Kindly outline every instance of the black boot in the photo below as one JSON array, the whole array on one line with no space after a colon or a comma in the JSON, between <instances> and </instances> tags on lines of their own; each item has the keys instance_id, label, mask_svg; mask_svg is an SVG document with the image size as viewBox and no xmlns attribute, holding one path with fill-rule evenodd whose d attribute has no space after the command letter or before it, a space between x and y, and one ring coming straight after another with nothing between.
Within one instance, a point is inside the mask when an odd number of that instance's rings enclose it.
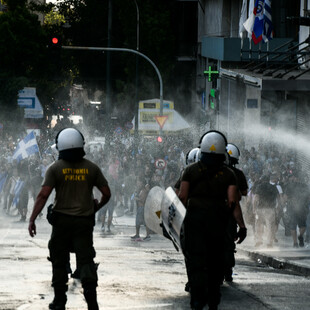
<instances>
[{"instance_id":1,"label":"black boot","mask_svg":"<svg viewBox=\"0 0 310 310\"><path fill-rule=\"evenodd\" d=\"M92 288L90 289L84 289L84 296L86 300L88 306L88 310L99 310L99 305L98 307L97 299L96 288Z\"/></svg>"},{"instance_id":2,"label":"black boot","mask_svg":"<svg viewBox=\"0 0 310 310\"><path fill-rule=\"evenodd\" d=\"M62 290L55 290L55 296L53 301L49 305L49 309L54 310L65 310L65 307L67 300L66 292Z\"/></svg>"}]
</instances>

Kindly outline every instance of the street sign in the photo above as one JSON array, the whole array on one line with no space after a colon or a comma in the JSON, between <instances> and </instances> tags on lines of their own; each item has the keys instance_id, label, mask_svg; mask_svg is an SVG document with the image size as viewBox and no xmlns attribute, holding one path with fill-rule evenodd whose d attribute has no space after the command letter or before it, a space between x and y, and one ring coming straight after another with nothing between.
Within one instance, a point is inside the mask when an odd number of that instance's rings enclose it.
<instances>
[{"instance_id":1,"label":"street sign","mask_svg":"<svg viewBox=\"0 0 310 310\"><path fill-rule=\"evenodd\" d=\"M115 130L116 135L117 134L121 134L123 130L121 127L117 127Z\"/></svg>"},{"instance_id":2,"label":"street sign","mask_svg":"<svg viewBox=\"0 0 310 310\"><path fill-rule=\"evenodd\" d=\"M133 127L133 123L132 122L128 122L125 124L125 128L129 130L131 130Z\"/></svg>"},{"instance_id":3,"label":"street sign","mask_svg":"<svg viewBox=\"0 0 310 310\"><path fill-rule=\"evenodd\" d=\"M167 164L165 160L160 158L156 160L155 163L155 167L158 169L163 169L165 168Z\"/></svg>"},{"instance_id":4,"label":"street sign","mask_svg":"<svg viewBox=\"0 0 310 310\"><path fill-rule=\"evenodd\" d=\"M168 118L168 115L163 115L161 116L155 116L155 118L160 127L160 128L164 128L163 127Z\"/></svg>"},{"instance_id":5,"label":"street sign","mask_svg":"<svg viewBox=\"0 0 310 310\"><path fill-rule=\"evenodd\" d=\"M34 108L35 106L35 97L19 97L17 101L18 102L18 106L28 108Z\"/></svg>"}]
</instances>

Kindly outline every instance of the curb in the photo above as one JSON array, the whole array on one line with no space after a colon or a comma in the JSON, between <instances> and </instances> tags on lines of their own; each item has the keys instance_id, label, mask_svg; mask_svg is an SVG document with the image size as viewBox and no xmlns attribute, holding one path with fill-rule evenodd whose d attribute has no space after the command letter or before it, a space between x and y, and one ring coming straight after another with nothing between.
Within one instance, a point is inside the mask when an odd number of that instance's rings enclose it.
<instances>
[{"instance_id":1,"label":"curb","mask_svg":"<svg viewBox=\"0 0 310 310\"><path fill-rule=\"evenodd\" d=\"M277 258L263 253L254 252L242 249L238 249L239 252L249 257L253 260L255 261L259 261L259 260L263 263L271 267L276 269L287 270L292 271L306 277L310 277L310 267L302 266L296 264L291 262L291 261L284 259Z\"/></svg>"}]
</instances>

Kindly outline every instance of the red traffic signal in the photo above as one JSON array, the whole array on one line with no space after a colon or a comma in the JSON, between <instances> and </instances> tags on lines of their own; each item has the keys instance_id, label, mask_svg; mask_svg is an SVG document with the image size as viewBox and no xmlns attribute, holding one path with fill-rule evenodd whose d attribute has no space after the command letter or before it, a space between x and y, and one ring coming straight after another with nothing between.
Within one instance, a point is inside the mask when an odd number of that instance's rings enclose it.
<instances>
[{"instance_id":1,"label":"red traffic signal","mask_svg":"<svg viewBox=\"0 0 310 310\"><path fill-rule=\"evenodd\" d=\"M162 137L160 136L157 137L157 142L162 143L163 141Z\"/></svg>"},{"instance_id":2,"label":"red traffic signal","mask_svg":"<svg viewBox=\"0 0 310 310\"><path fill-rule=\"evenodd\" d=\"M52 35L48 37L48 43L47 47L51 48L52 49L57 49L61 48L62 44L62 38L57 34L52 34Z\"/></svg>"},{"instance_id":3,"label":"red traffic signal","mask_svg":"<svg viewBox=\"0 0 310 310\"><path fill-rule=\"evenodd\" d=\"M59 43L59 39L57 37L53 37L52 39L52 43L56 45Z\"/></svg>"}]
</instances>

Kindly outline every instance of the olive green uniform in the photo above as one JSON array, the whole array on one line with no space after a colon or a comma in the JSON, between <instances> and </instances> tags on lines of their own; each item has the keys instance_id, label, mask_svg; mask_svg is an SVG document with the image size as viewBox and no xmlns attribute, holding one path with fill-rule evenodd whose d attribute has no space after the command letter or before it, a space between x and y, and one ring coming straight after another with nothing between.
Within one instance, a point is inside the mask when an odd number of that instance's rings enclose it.
<instances>
[{"instance_id":1,"label":"olive green uniform","mask_svg":"<svg viewBox=\"0 0 310 310\"><path fill-rule=\"evenodd\" d=\"M58 290L67 290L67 286L68 278L66 266L70 251L76 252L77 263L80 268L80 277L83 288L93 288L97 286L97 273L94 262L95 252L93 245L93 228L95 224L94 205L92 191L94 186L99 188L109 185L98 166L86 159L76 162L70 162L60 159L50 166L46 172L42 186L47 186L55 188L56 193L53 210L55 216L54 219L52 232L49 244L50 258L52 263L53 271L52 286Z\"/></svg>"},{"instance_id":2,"label":"olive green uniform","mask_svg":"<svg viewBox=\"0 0 310 310\"><path fill-rule=\"evenodd\" d=\"M226 227L229 214L229 210L227 204L227 190L230 185L236 185L236 178L233 172L227 167L222 167L215 173L211 173L202 162L198 162L186 167L181 177L181 181L189 182L189 193L187 203L187 212L184 221L184 233L185 241L184 250L187 262L189 282L191 290L191 306L195 303L202 305L209 303L209 305L218 305L220 301L220 286L223 275L224 245Z\"/></svg>"}]
</instances>

